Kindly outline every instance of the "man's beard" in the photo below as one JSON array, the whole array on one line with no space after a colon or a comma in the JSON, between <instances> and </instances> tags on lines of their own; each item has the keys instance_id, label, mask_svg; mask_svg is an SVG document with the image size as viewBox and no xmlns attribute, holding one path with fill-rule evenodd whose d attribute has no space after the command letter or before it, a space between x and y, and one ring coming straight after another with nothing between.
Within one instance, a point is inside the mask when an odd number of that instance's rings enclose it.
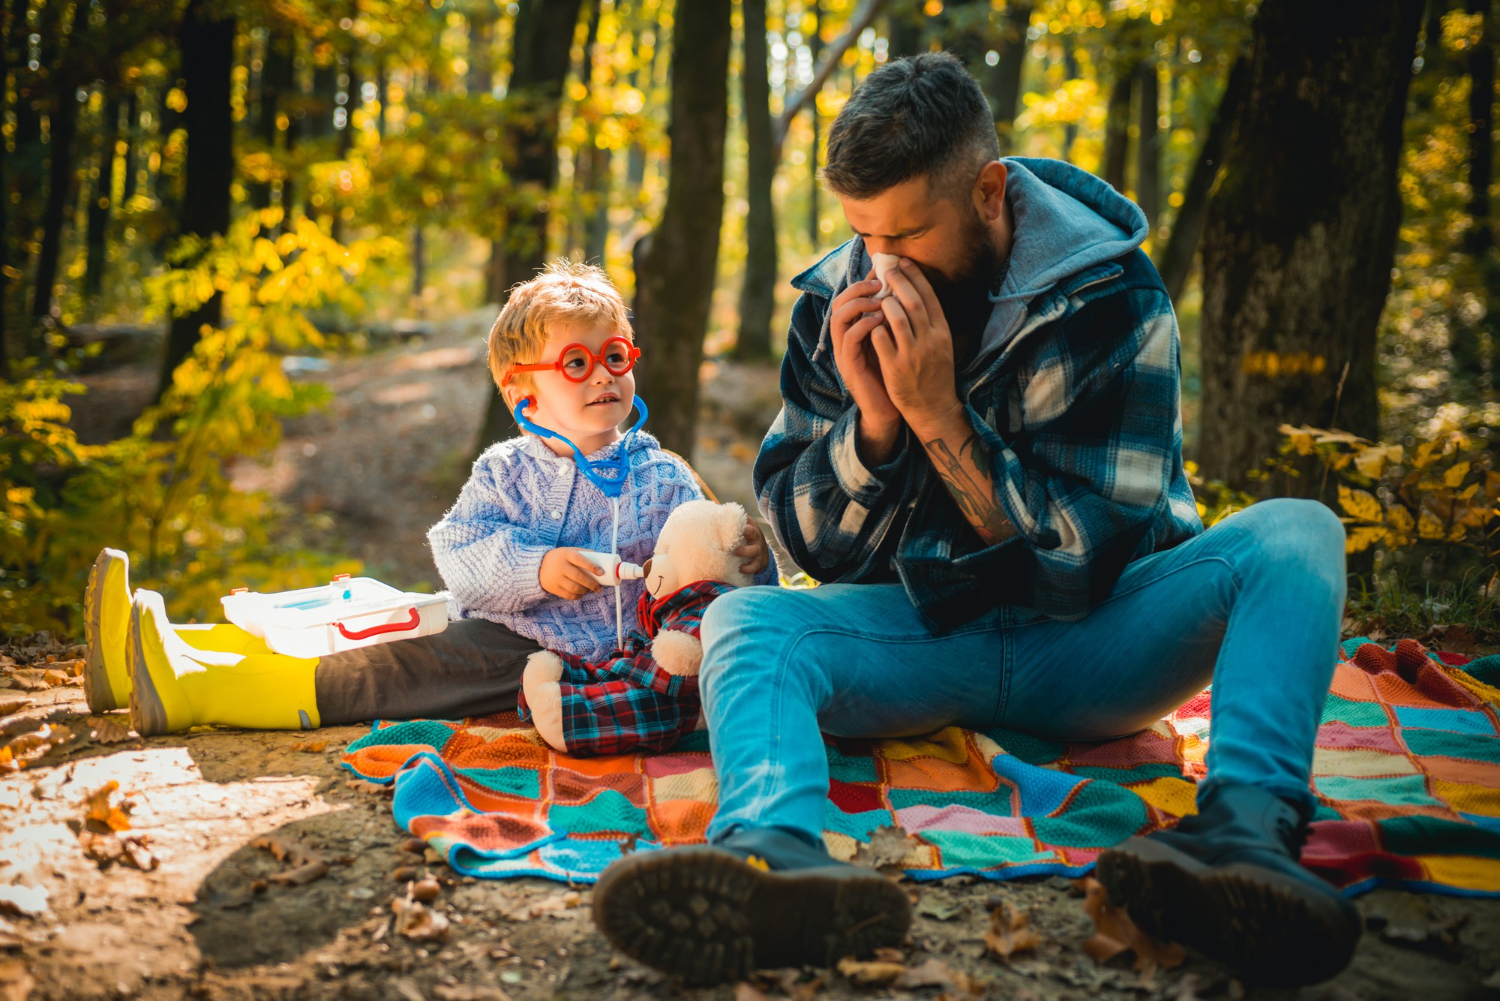
<instances>
[{"instance_id":1,"label":"man's beard","mask_svg":"<svg viewBox=\"0 0 1500 1001\"><path fill-rule=\"evenodd\" d=\"M963 243L959 257L963 272L952 277L923 265L922 269L933 289L957 344L979 336L989 315L991 304L988 297L989 286L1005 264L994 246L989 231L976 212L972 212L962 234Z\"/></svg>"}]
</instances>

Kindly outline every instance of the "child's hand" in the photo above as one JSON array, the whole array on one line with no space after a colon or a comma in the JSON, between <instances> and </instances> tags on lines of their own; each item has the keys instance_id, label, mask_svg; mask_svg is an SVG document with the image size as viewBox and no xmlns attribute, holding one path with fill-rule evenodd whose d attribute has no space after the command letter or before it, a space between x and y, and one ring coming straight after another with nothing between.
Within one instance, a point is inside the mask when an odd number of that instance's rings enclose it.
<instances>
[{"instance_id":1,"label":"child's hand","mask_svg":"<svg viewBox=\"0 0 1500 1001\"><path fill-rule=\"evenodd\" d=\"M744 542L734 550L734 554L742 559L740 570L753 577L764 571L769 564L770 556L768 543L755 521L747 519L744 534Z\"/></svg>"},{"instance_id":2,"label":"child's hand","mask_svg":"<svg viewBox=\"0 0 1500 1001\"><path fill-rule=\"evenodd\" d=\"M565 599L576 600L600 589L603 572L580 553L577 548L558 548L545 553L539 571L539 582L545 591Z\"/></svg>"}]
</instances>

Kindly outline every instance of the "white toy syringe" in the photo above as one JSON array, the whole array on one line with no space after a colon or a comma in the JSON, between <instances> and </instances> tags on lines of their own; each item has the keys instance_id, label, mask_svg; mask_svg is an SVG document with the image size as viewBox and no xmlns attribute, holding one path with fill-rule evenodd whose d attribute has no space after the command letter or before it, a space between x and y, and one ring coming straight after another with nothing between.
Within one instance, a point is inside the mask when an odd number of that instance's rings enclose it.
<instances>
[{"instance_id":1,"label":"white toy syringe","mask_svg":"<svg viewBox=\"0 0 1500 1001\"><path fill-rule=\"evenodd\" d=\"M644 575L643 567L626 561L616 554L584 550L579 550L579 555L583 556L603 573L599 583L610 586L618 586L622 580L633 579L641 579Z\"/></svg>"}]
</instances>

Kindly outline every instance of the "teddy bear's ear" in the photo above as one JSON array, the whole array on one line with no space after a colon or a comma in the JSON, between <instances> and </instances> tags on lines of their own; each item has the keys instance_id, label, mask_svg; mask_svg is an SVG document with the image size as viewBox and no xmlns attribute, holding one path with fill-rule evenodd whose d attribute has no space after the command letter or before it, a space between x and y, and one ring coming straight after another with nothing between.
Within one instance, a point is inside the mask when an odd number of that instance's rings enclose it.
<instances>
[{"instance_id":1,"label":"teddy bear's ear","mask_svg":"<svg viewBox=\"0 0 1500 1001\"><path fill-rule=\"evenodd\" d=\"M720 548L731 550L737 547L743 539L747 518L746 512L740 504L732 502L720 503L716 520L719 537Z\"/></svg>"}]
</instances>

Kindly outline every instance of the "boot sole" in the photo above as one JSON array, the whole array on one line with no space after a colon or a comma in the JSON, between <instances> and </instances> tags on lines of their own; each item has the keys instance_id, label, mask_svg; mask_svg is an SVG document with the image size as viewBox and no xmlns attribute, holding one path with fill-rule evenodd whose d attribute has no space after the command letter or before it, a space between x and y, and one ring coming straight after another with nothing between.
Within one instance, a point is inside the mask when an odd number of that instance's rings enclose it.
<instances>
[{"instance_id":1,"label":"boot sole","mask_svg":"<svg viewBox=\"0 0 1500 1001\"><path fill-rule=\"evenodd\" d=\"M910 902L898 885L876 873L844 867L771 872L754 867L735 854L708 846L635 853L611 865L594 887L593 913L596 924L616 949L647 965L682 977L692 984L709 985L745 978L753 969L831 965L847 955L868 955L878 947L900 945L911 923Z\"/></svg>"},{"instance_id":2,"label":"boot sole","mask_svg":"<svg viewBox=\"0 0 1500 1001\"><path fill-rule=\"evenodd\" d=\"M1133 838L1099 856L1095 873L1115 906L1124 906L1136 924L1154 939L1186 945L1237 970L1245 979L1268 986L1298 986L1323 982L1347 967L1362 931L1359 915L1350 902L1333 899L1273 870L1242 864L1211 867L1172 847L1148 838Z\"/></svg>"},{"instance_id":3,"label":"boot sole","mask_svg":"<svg viewBox=\"0 0 1500 1001\"><path fill-rule=\"evenodd\" d=\"M96 559L90 570L85 594L85 635L87 650L83 675L83 685L89 710L95 715L125 707L117 700L109 678L103 650L102 621L103 591L110 550L105 549Z\"/></svg>"},{"instance_id":4,"label":"boot sole","mask_svg":"<svg viewBox=\"0 0 1500 1001\"><path fill-rule=\"evenodd\" d=\"M166 711L154 684L146 660L141 638L144 626L141 604L132 601L131 614L132 620L127 651L129 671L132 683L129 698L129 706L132 726L142 738L169 732Z\"/></svg>"}]
</instances>

